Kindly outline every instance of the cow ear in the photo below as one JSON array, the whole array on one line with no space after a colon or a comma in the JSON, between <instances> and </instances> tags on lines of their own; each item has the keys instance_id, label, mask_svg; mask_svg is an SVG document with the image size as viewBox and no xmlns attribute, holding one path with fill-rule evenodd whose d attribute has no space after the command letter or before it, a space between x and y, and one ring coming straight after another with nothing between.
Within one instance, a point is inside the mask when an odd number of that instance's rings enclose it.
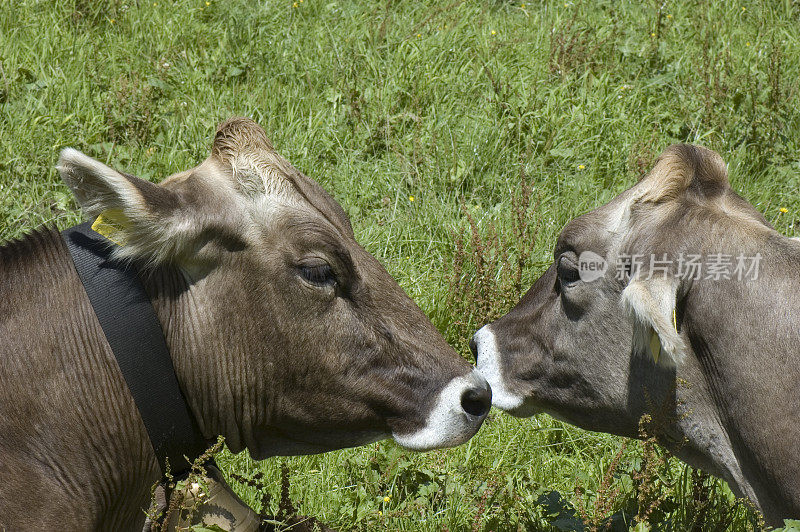
<instances>
[{"instance_id":1,"label":"cow ear","mask_svg":"<svg viewBox=\"0 0 800 532\"><path fill-rule=\"evenodd\" d=\"M647 279L634 277L623 291L621 300L623 307L633 321L633 348L636 353L650 353L655 362L671 366L681 363L686 353L686 343L677 331L676 314L676 306L679 280L671 276L661 276Z\"/></svg>"},{"instance_id":2,"label":"cow ear","mask_svg":"<svg viewBox=\"0 0 800 532\"><path fill-rule=\"evenodd\" d=\"M114 251L119 258L136 258L148 263L159 263L174 259L182 254L190 239L189 233L195 233L190 209L183 209L179 206L183 203L177 193L145 180L118 171L74 149L68 148L62 151L57 166L62 178L74 193L84 212L92 219L100 217L94 228L121 246Z\"/></svg>"}]
</instances>

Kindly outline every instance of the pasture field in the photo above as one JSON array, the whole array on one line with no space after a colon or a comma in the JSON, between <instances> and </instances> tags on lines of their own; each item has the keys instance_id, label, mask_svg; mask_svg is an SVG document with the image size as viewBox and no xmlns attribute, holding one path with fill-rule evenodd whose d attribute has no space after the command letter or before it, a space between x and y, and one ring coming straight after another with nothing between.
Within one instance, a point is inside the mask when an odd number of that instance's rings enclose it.
<instances>
[{"instance_id":1,"label":"pasture field","mask_svg":"<svg viewBox=\"0 0 800 532\"><path fill-rule=\"evenodd\" d=\"M121 169L156 182L205 158L216 124L233 114L251 116L266 129L277 149L302 171L320 182L349 211L358 240L387 267L453 345L469 358L466 340L480 325L505 313L549 263L557 234L568 220L604 203L635 182L662 149L674 142L697 142L719 151L729 164L731 184L784 234L796 236L800 207L800 105L800 4L793 0L588 1L231 0L22 0L0 3L0 238L14 238L43 223L66 227L79 221L78 207L54 169L60 148L72 146ZM458 448L414 455L388 442L316 456L272 459L260 463L224 452L217 459L233 486L255 508L277 514L282 483L300 513L345 530L657 530L758 530L759 518L720 481L690 469L654 444L583 431L543 415L521 421L495 411L475 439ZM240 481L262 471L261 489Z\"/></svg>"}]
</instances>

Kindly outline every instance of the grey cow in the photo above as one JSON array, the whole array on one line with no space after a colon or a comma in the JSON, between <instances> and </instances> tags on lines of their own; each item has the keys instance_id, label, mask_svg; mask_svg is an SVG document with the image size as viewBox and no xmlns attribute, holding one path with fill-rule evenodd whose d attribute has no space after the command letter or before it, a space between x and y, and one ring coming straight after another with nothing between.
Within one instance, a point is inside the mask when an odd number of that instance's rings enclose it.
<instances>
[{"instance_id":1,"label":"grey cow","mask_svg":"<svg viewBox=\"0 0 800 532\"><path fill-rule=\"evenodd\" d=\"M800 322L800 243L777 233L759 212L730 189L724 160L711 150L689 145L675 145L666 150L646 177L611 202L568 223L558 238L552 264L510 313L479 330L473 338L479 368L493 388L493 404L520 417L543 411L587 429L636 438L638 419L648 411L661 418L660 439L682 460L724 478L737 494L749 497L772 523L800 515Z\"/></svg>"},{"instance_id":2,"label":"grey cow","mask_svg":"<svg viewBox=\"0 0 800 532\"><path fill-rule=\"evenodd\" d=\"M90 217L104 212L117 223L117 256L141 264L142 279L163 329L177 378L205 439L223 435L233 453L247 448L257 460L274 455L316 453L391 437L407 448L419 450L460 444L476 433L489 408L491 398L487 383L448 344L382 266L355 241L349 219L330 195L276 153L263 130L250 119L233 118L218 127L209 158L197 167L171 176L158 185L121 173L76 151L62 151L58 170ZM144 426L58 232L42 229L0 249L0 530L141 530L152 485L160 478L159 468Z\"/></svg>"}]
</instances>

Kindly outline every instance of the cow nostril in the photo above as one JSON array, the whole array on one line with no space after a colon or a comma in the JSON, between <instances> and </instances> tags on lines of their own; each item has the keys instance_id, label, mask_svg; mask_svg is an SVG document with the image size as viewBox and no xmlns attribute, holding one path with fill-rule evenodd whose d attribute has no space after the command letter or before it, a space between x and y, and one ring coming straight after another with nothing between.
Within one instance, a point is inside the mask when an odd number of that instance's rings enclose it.
<instances>
[{"instance_id":1,"label":"cow nostril","mask_svg":"<svg viewBox=\"0 0 800 532\"><path fill-rule=\"evenodd\" d=\"M473 335L470 340L469 343L469 347L475 359L476 365L477 363L478 355L477 344L475 339L475 335Z\"/></svg>"},{"instance_id":2,"label":"cow nostril","mask_svg":"<svg viewBox=\"0 0 800 532\"><path fill-rule=\"evenodd\" d=\"M465 391L461 397L461 406L466 413L477 417L483 417L488 413L491 407L491 390L487 387L471 388Z\"/></svg>"}]
</instances>

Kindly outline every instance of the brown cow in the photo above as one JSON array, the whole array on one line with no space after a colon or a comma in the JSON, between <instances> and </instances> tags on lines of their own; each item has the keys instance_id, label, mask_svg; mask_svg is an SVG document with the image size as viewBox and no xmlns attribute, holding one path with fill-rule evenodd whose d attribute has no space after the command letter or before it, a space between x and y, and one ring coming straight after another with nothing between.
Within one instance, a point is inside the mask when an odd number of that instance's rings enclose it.
<instances>
[{"instance_id":1,"label":"brown cow","mask_svg":"<svg viewBox=\"0 0 800 532\"><path fill-rule=\"evenodd\" d=\"M757 210L730 189L725 164L717 153L696 146L676 145L665 150L648 176L609 203L568 223L558 238L553 263L510 313L477 332L473 340L479 368L493 388L494 405L525 417L543 411L587 429L634 437L642 414L653 413L661 440L680 458L727 480L736 493L751 498L773 524L787 517L800 517L800 320L800 243L777 233Z\"/></svg>"},{"instance_id":2,"label":"brown cow","mask_svg":"<svg viewBox=\"0 0 800 532\"><path fill-rule=\"evenodd\" d=\"M418 450L461 444L475 434L489 409L491 393L484 379L459 357L382 266L355 241L350 222L341 207L315 182L299 172L275 151L263 130L250 119L235 118L219 125L209 157L195 168L171 176L158 185L121 173L71 148L63 151L57 167L89 217L106 212L117 223L117 257L140 264L142 279L163 329L178 381L204 437L211 441L222 434L233 453L247 448L254 458L322 452L392 437L404 447ZM41 230L0 249L0 530L41 530L66 529L141 530L150 489L161 474L148 435L58 231Z\"/></svg>"}]
</instances>

